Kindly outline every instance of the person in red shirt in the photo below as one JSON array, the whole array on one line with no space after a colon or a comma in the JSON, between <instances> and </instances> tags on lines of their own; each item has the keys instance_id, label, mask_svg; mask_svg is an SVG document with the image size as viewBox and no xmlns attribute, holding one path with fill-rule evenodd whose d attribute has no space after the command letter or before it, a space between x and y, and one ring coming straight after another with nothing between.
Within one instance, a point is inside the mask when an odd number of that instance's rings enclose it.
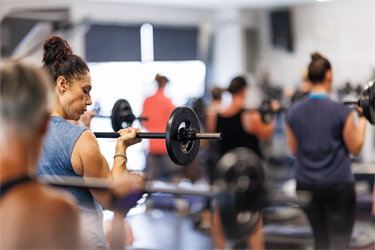
<instances>
[{"instance_id":1,"label":"person in red shirt","mask_svg":"<svg viewBox=\"0 0 375 250\"><path fill-rule=\"evenodd\" d=\"M157 74L155 79L158 84L158 90L154 95L149 97L144 101L143 108L142 117L146 117L149 119L141 123L149 132L161 132L165 131L168 119L172 111L176 108L173 104L170 98L166 97L164 94L164 88L169 81L165 76ZM168 155L165 140L155 139L150 139L149 144L149 150L146 162L146 171L152 181L156 179L167 181L171 181L171 179L177 176L181 171L181 167L175 165L170 159Z\"/></svg>"}]
</instances>

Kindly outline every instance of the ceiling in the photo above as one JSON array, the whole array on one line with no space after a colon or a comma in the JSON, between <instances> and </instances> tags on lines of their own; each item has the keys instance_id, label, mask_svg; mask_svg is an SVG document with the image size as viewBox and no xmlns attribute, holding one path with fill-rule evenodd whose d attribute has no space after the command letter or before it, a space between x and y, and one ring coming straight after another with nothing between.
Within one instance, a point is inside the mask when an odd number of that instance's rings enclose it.
<instances>
[{"instance_id":1,"label":"ceiling","mask_svg":"<svg viewBox=\"0 0 375 250\"><path fill-rule=\"evenodd\" d=\"M311 3L316 3L318 0L231 0L170 0L141 0L137 1L119 0L110 0L113 2L132 2L141 5L153 5L163 7L171 7L203 9L213 9L236 8L258 8L273 7L288 6L300 4Z\"/></svg>"},{"instance_id":2,"label":"ceiling","mask_svg":"<svg viewBox=\"0 0 375 250\"><path fill-rule=\"evenodd\" d=\"M331 1L339 1L337 0L0 0L4 3L20 3L18 4L27 3L49 3L53 2L58 3L81 2L92 3L120 3L136 5L142 5L164 7L183 8L198 9L213 10L217 9L234 8L240 8L244 9L253 8L261 8L290 6L304 4L311 4L320 2ZM357 1L355 0L346 0L349 1Z\"/></svg>"}]
</instances>

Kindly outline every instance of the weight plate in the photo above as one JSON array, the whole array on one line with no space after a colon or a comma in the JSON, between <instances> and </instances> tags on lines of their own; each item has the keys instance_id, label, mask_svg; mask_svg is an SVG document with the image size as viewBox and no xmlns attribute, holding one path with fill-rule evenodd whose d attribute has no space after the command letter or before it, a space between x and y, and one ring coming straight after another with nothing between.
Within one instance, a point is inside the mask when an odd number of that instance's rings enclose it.
<instances>
[{"instance_id":1,"label":"weight plate","mask_svg":"<svg viewBox=\"0 0 375 250\"><path fill-rule=\"evenodd\" d=\"M220 209L220 215L225 233L228 238L237 240L248 235L253 229L257 223L260 217L260 212L264 204L266 194L264 186L265 182L265 175L260 158L254 152L247 148L237 148L225 154L219 161L215 169L213 184L224 188L217 196Z\"/></svg>"},{"instance_id":2,"label":"weight plate","mask_svg":"<svg viewBox=\"0 0 375 250\"><path fill-rule=\"evenodd\" d=\"M131 123L129 124L129 120L126 120L126 117L128 117L132 114L132 110L130 104L124 99L120 99L118 100L117 100L112 110L111 117L111 121L113 130L116 132L123 128L124 128L123 123L127 121L128 123L127 125L130 127Z\"/></svg>"},{"instance_id":3,"label":"weight plate","mask_svg":"<svg viewBox=\"0 0 375 250\"><path fill-rule=\"evenodd\" d=\"M192 163L196 157L198 153L200 144L200 140L196 139L189 142L185 142L178 139L180 128L192 129L195 128L198 134L200 131L200 127L198 119L196 114L191 108L187 107L177 107L171 114L168 120L166 130L166 145L169 157L175 164L179 165L186 166Z\"/></svg>"},{"instance_id":4,"label":"weight plate","mask_svg":"<svg viewBox=\"0 0 375 250\"><path fill-rule=\"evenodd\" d=\"M367 119L371 124L375 124L375 80L371 81L364 87L362 94L362 101L363 113Z\"/></svg>"},{"instance_id":5,"label":"weight plate","mask_svg":"<svg viewBox=\"0 0 375 250\"><path fill-rule=\"evenodd\" d=\"M275 114L273 110L271 108L271 104L269 100L263 100L259 108L259 112L264 123L269 123L273 119Z\"/></svg>"}]
</instances>

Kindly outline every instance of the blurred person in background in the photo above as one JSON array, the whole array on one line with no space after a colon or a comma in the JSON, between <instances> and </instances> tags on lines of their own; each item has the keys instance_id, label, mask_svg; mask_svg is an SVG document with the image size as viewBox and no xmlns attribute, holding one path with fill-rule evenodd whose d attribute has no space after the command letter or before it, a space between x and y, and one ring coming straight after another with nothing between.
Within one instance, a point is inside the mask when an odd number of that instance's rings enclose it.
<instances>
[{"instance_id":1,"label":"blurred person in background","mask_svg":"<svg viewBox=\"0 0 375 250\"><path fill-rule=\"evenodd\" d=\"M164 76L157 74L155 79L158 85L158 90L154 95L145 99L141 116L149 118L141 123L149 132L156 132L165 131L169 116L176 107L172 103L171 99L164 95L164 87L168 84L169 80ZM145 170L148 175L148 178L152 180L175 181L174 178L178 178L181 173L182 169L180 166L176 166L170 159L168 155L166 145L164 140L154 139L149 139L149 149L146 161L146 168Z\"/></svg>"},{"instance_id":2,"label":"blurred person in background","mask_svg":"<svg viewBox=\"0 0 375 250\"><path fill-rule=\"evenodd\" d=\"M38 249L42 248L61 249L83 248L88 246L83 240L80 221L74 198L58 189L36 182L33 178L35 174L35 168L42 144L43 138L47 130L49 115L52 109L52 88L47 75L42 70L27 64L15 61L8 62L1 68L0 117L1 124L0 129L0 178L1 182L0 223L0 243L1 249Z\"/></svg>"},{"instance_id":3,"label":"blurred person in background","mask_svg":"<svg viewBox=\"0 0 375 250\"><path fill-rule=\"evenodd\" d=\"M244 107L247 91L247 83L243 77L236 77L231 82L227 90L232 96L232 100L228 107L224 107L216 112L209 113L207 119L207 125L209 132L222 132L224 136L222 140L218 142L218 151L221 157L227 152L238 147L245 147L251 149L261 158L263 159L259 143L260 140L269 140L274 132L275 122L274 118L269 124L264 123L259 112L246 111ZM225 238L219 213L219 206L217 201L216 201L213 219L213 234L215 246L220 249L224 249L226 246ZM260 219L247 241L248 246L254 249L264 249L264 239L262 230L264 222ZM271 104L271 108L275 111L279 109L280 105L278 101L272 99ZM216 166L217 162L213 164Z\"/></svg>"},{"instance_id":4,"label":"blurred person in background","mask_svg":"<svg viewBox=\"0 0 375 250\"><path fill-rule=\"evenodd\" d=\"M221 156L218 147L218 140L209 140L208 143L209 143L207 153L208 154L207 161L207 172L209 179L209 183L212 184L214 167L215 167ZM212 224L211 207L212 199L206 196L206 203L205 207L201 210L200 214L199 230L206 234L210 234L212 230ZM206 110L206 117L209 116L215 115L223 108L221 103L222 95L224 89L218 87L214 87L211 91L212 101L207 105Z\"/></svg>"},{"instance_id":5,"label":"blurred person in background","mask_svg":"<svg viewBox=\"0 0 375 250\"><path fill-rule=\"evenodd\" d=\"M211 103L207 106L206 111L206 113L211 114L213 113L214 115L218 113L223 108L222 105L221 100L222 102L222 94L224 91L225 90L219 87L213 87L211 91L212 99Z\"/></svg>"},{"instance_id":6,"label":"blurred person in background","mask_svg":"<svg viewBox=\"0 0 375 250\"><path fill-rule=\"evenodd\" d=\"M311 91L306 98L295 103L288 111L286 116L287 126L287 137L288 145L296 159L294 165L294 177L297 183L296 189L297 193L308 192L312 194L312 199L308 206L303 207L312 227L315 239L315 249L348 249L355 219L356 196L354 186L355 178L351 171L351 160L348 153L356 155L360 153L365 138L366 118L362 116L363 109L357 105L357 110L360 116L356 126L351 108L343 104L332 101L328 96L332 87L332 71L330 62L317 52L311 55L311 62L308 68L308 77L312 85Z\"/></svg>"},{"instance_id":7,"label":"blurred person in background","mask_svg":"<svg viewBox=\"0 0 375 250\"><path fill-rule=\"evenodd\" d=\"M296 101L307 97L312 87L312 85L308 78L308 69L306 69L303 71L302 78L303 79L299 86L297 90L291 98L291 102L293 103Z\"/></svg>"}]
</instances>

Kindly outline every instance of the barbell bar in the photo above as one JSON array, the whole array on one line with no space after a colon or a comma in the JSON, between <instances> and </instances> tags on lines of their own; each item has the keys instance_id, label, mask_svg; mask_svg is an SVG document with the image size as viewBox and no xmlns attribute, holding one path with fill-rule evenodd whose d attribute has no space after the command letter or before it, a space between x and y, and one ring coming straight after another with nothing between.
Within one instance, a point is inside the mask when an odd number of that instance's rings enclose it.
<instances>
[{"instance_id":1,"label":"barbell bar","mask_svg":"<svg viewBox=\"0 0 375 250\"><path fill-rule=\"evenodd\" d=\"M93 117L98 118L102 118L111 119L111 116L98 115L94 115ZM134 120L144 121L149 119L146 117L135 117ZM125 119L124 122L127 122Z\"/></svg>"},{"instance_id":2,"label":"barbell bar","mask_svg":"<svg viewBox=\"0 0 375 250\"><path fill-rule=\"evenodd\" d=\"M42 183L57 186L68 187L83 188L105 190L109 190L114 187L112 183L103 178L88 177L82 178L83 177L57 176L47 176L42 176L37 180ZM165 183L161 186L156 185L151 181L145 181L145 187L142 191L145 193L165 193L175 195L185 195L198 196L213 197L218 194L219 187L213 185L208 189L181 188L171 183Z\"/></svg>"},{"instance_id":3,"label":"barbell bar","mask_svg":"<svg viewBox=\"0 0 375 250\"><path fill-rule=\"evenodd\" d=\"M198 118L194 110L188 107L179 107L173 110L168 120L165 133L138 132L136 135L137 138L152 139L165 139L168 154L172 161L177 165L187 166L193 162L197 155L200 145L200 139L216 139L220 140L224 137L222 133L200 133L200 126ZM120 135L116 132L93 132L97 138L118 138Z\"/></svg>"},{"instance_id":4,"label":"barbell bar","mask_svg":"<svg viewBox=\"0 0 375 250\"><path fill-rule=\"evenodd\" d=\"M206 139L215 139L222 140L223 136L222 133L194 133L194 131L193 130L190 140ZM166 139L166 133L161 133L143 132L139 132L136 134L136 138L149 139ZM98 138L117 138L121 135L115 132L94 132L95 136ZM189 140L189 139L184 136L181 140Z\"/></svg>"}]
</instances>

